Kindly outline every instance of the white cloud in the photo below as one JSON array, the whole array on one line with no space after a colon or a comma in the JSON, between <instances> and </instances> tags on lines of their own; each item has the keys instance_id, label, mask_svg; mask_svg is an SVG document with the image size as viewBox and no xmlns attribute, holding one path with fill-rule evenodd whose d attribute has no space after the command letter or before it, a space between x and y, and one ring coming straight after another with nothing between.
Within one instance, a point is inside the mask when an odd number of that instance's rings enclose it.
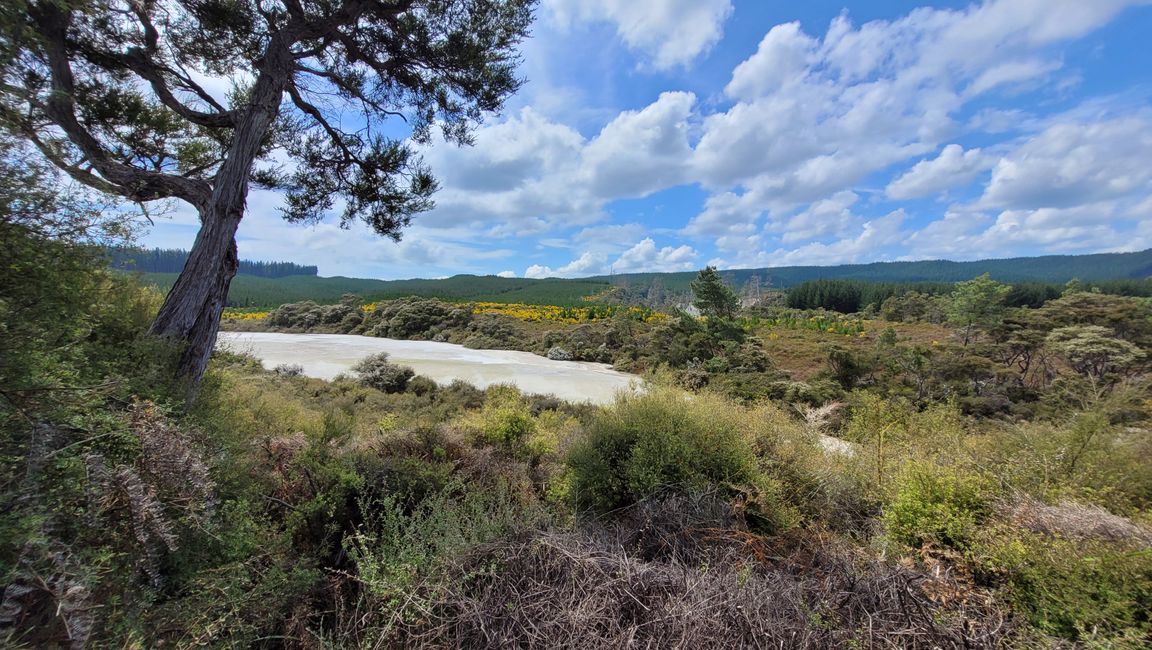
<instances>
[{"instance_id":1,"label":"white cloud","mask_svg":"<svg viewBox=\"0 0 1152 650\"><path fill-rule=\"evenodd\" d=\"M640 197L656 190L680 184L686 180L687 163L693 153L688 141L688 121L696 100L695 95L685 92L661 93L657 101L639 111L625 111L603 128L599 134L583 151L582 170L590 180L590 189L597 197L608 198Z\"/></svg>"},{"instance_id":2,"label":"white cloud","mask_svg":"<svg viewBox=\"0 0 1152 650\"><path fill-rule=\"evenodd\" d=\"M497 277L506 278L516 278L517 276L516 272L512 270L506 270L496 273Z\"/></svg>"},{"instance_id":3,"label":"white cloud","mask_svg":"<svg viewBox=\"0 0 1152 650\"><path fill-rule=\"evenodd\" d=\"M795 249L781 249L768 256L773 262L772 266L803 265L829 265L868 261L873 261L882 256L882 250L901 241L903 234L900 228L906 217L904 210L898 210L883 217L865 222L856 236L845 238L829 243L814 242Z\"/></svg>"},{"instance_id":4,"label":"white cloud","mask_svg":"<svg viewBox=\"0 0 1152 650\"><path fill-rule=\"evenodd\" d=\"M595 223L604 217L603 206L611 200L640 197L688 181L687 163L692 153L688 138L690 120L696 100L692 93L668 91L640 110L621 112L588 141L572 128L549 120L528 107L503 122L477 130L475 146L460 148L440 142L423 150L427 160L445 188L436 195L437 208L417 218L425 226L448 228L468 225L495 238L519 237Z\"/></svg>"},{"instance_id":5,"label":"white cloud","mask_svg":"<svg viewBox=\"0 0 1152 650\"><path fill-rule=\"evenodd\" d=\"M524 278L569 277L577 277L593 275L603 272L607 264L608 258L606 254L595 252L585 252L580 257L566 265L555 269L542 265L532 265L525 270Z\"/></svg>"},{"instance_id":6,"label":"white cloud","mask_svg":"<svg viewBox=\"0 0 1152 650\"><path fill-rule=\"evenodd\" d=\"M612 271L616 273L641 272L662 272L687 271L696 268L696 261L699 255L693 248L687 245L682 245L678 247L666 246L658 249L653 239L645 238L620 256L612 265Z\"/></svg>"},{"instance_id":7,"label":"white cloud","mask_svg":"<svg viewBox=\"0 0 1152 650\"><path fill-rule=\"evenodd\" d=\"M950 144L944 148L936 158L929 160L922 160L887 186L885 193L890 198L900 200L927 197L955 187L969 184L982 172L987 170L996 162L978 149L965 150L960 145Z\"/></svg>"},{"instance_id":8,"label":"white cloud","mask_svg":"<svg viewBox=\"0 0 1152 650\"><path fill-rule=\"evenodd\" d=\"M630 48L645 53L657 69L667 69L686 65L708 50L720 40L723 32L723 25L732 12L731 0L546 0L545 7L550 11L551 17L561 28L574 23L608 22L614 25L617 34Z\"/></svg>"},{"instance_id":9,"label":"white cloud","mask_svg":"<svg viewBox=\"0 0 1152 650\"><path fill-rule=\"evenodd\" d=\"M948 212L943 219L932 222L908 238L908 247L919 257L945 257L951 259L984 259L1018 254L1022 250L1040 250L1052 253L1078 253L1142 249L1150 246L1149 238L1139 232L1139 220L1136 235L1125 226L1125 221L1134 218L1133 210L1118 203L1108 201L1066 208L1043 208L1031 210L1004 210L993 216L974 208L962 206Z\"/></svg>"},{"instance_id":10,"label":"white cloud","mask_svg":"<svg viewBox=\"0 0 1152 650\"><path fill-rule=\"evenodd\" d=\"M1058 123L1008 153L996 165L981 202L982 206L1015 209L1062 208L1139 195L1142 199L1152 192L1152 167L1147 163L1152 157L1152 117L1141 115L1088 124Z\"/></svg>"},{"instance_id":11,"label":"white cloud","mask_svg":"<svg viewBox=\"0 0 1152 650\"><path fill-rule=\"evenodd\" d=\"M1061 61L1030 60L1012 61L990 68L978 76L965 90L965 95L970 98L998 87L1008 84L1016 84L1042 77L1061 68Z\"/></svg>"},{"instance_id":12,"label":"white cloud","mask_svg":"<svg viewBox=\"0 0 1152 650\"><path fill-rule=\"evenodd\" d=\"M921 7L900 18L854 25L845 13L834 20L821 38L805 34L795 22L776 26L765 35L756 52L735 68L725 93L736 102L725 111L705 116L693 159L693 175L716 193L689 224L684 234L702 234L745 244L765 211L775 222L807 204L858 189L861 184L901 163L935 151L961 131L957 119L972 100L993 90L1011 91L1044 83L1059 88L1062 61L1052 53L1051 44L1080 37L1113 19L1124 9L1150 0L993 0L958 10ZM979 151L966 152L958 147L946 147L939 157L916 165L888 187L889 198L917 198L973 181L993 164ZM1005 114L986 113L982 121L1004 123ZM784 235L790 240L803 240L805 232Z\"/></svg>"},{"instance_id":13,"label":"white cloud","mask_svg":"<svg viewBox=\"0 0 1152 650\"><path fill-rule=\"evenodd\" d=\"M803 33L798 22L775 25L762 39L755 54L738 65L733 72L731 80L724 90L727 95L736 99L753 99L764 96L785 86L800 81L814 62L818 41Z\"/></svg>"},{"instance_id":14,"label":"white cloud","mask_svg":"<svg viewBox=\"0 0 1152 650\"><path fill-rule=\"evenodd\" d=\"M858 195L849 191L842 191L827 199L816 201L805 210L787 219L769 226L770 231L782 232L781 239L784 243L802 242L832 235L841 235L859 219L851 213L851 208L858 200Z\"/></svg>"}]
</instances>

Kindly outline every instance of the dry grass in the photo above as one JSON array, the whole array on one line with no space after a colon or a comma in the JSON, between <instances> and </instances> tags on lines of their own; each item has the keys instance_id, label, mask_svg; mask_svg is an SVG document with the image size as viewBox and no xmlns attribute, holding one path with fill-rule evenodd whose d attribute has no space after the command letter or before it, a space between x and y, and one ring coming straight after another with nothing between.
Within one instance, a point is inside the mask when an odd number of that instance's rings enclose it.
<instances>
[{"instance_id":1,"label":"dry grass","mask_svg":"<svg viewBox=\"0 0 1152 650\"><path fill-rule=\"evenodd\" d=\"M1112 513L1099 506L1066 501L1053 505L1048 505L1025 494L1019 494L1003 506L1006 517L1012 524L1034 532L1071 539L1088 539L1115 542L1129 542L1152 548L1152 530L1137 524L1129 519Z\"/></svg>"},{"instance_id":2,"label":"dry grass","mask_svg":"<svg viewBox=\"0 0 1152 650\"><path fill-rule=\"evenodd\" d=\"M374 647L493 648L693 648L981 648L1004 646L1012 630L1000 614L980 599L932 600L946 578L865 559L824 534L798 533L768 542L747 533L737 512L711 496L668 496L640 503L608 521L587 525L575 532L542 533L480 549L458 560L451 579L413 623L385 631Z\"/></svg>"}]
</instances>

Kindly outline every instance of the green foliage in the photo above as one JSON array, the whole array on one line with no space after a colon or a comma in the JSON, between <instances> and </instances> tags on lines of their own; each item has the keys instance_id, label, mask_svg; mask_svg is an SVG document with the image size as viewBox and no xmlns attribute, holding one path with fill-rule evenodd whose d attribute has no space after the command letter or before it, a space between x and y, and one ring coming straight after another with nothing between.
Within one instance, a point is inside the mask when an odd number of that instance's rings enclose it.
<instances>
[{"instance_id":1,"label":"green foliage","mask_svg":"<svg viewBox=\"0 0 1152 650\"><path fill-rule=\"evenodd\" d=\"M153 249L123 246L112 246L105 249L110 268L143 273L178 273L183 269L188 257L188 251L177 249ZM276 262L240 260L237 273L243 275L248 275L267 278L280 278L294 276L316 276L319 269L315 266L304 266L289 262Z\"/></svg>"},{"instance_id":2,"label":"green foliage","mask_svg":"<svg viewBox=\"0 0 1152 650\"><path fill-rule=\"evenodd\" d=\"M602 510L609 510L628 505L665 489L705 490L718 486L755 484L758 476L748 423L720 399L700 395L690 401L669 391L657 391L643 396L622 398L593 419L584 437L574 445L567 460L571 473L573 495L580 505Z\"/></svg>"},{"instance_id":3,"label":"green foliage","mask_svg":"<svg viewBox=\"0 0 1152 650\"><path fill-rule=\"evenodd\" d=\"M429 339L449 328L459 328L468 325L472 320L471 310L466 306L455 305L432 299L407 298L381 303L365 318L362 328L372 335L376 336L406 339Z\"/></svg>"},{"instance_id":4,"label":"green foliage","mask_svg":"<svg viewBox=\"0 0 1152 650\"><path fill-rule=\"evenodd\" d=\"M717 271L715 267L709 266L701 270L690 286L694 297L693 304L703 315L710 318L725 319L733 318L738 307L738 300L733 290L727 286Z\"/></svg>"},{"instance_id":5,"label":"green foliage","mask_svg":"<svg viewBox=\"0 0 1152 650\"><path fill-rule=\"evenodd\" d=\"M1152 601L1152 551L1129 544L1086 539L1068 539L1006 527L996 527L987 531L969 554L985 578L1003 585L1003 592L1015 610L1038 629L1048 634L1100 647L1143 648L1152 632L1148 603Z\"/></svg>"},{"instance_id":6,"label":"green foliage","mask_svg":"<svg viewBox=\"0 0 1152 650\"><path fill-rule=\"evenodd\" d=\"M981 524L990 512L990 494L987 484L976 475L964 473L955 468L944 468L929 464L915 464L905 468L895 489L895 496L884 507L883 520L888 537L897 543L916 548L929 545L962 550L968 547Z\"/></svg>"},{"instance_id":7,"label":"green foliage","mask_svg":"<svg viewBox=\"0 0 1152 650\"><path fill-rule=\"evenodd\" d=\"M557 452L561 440L571 436L575 428L575 421L568 417L553 410L541 410L534 414L533 403L515 387L510 385L496 385L488 388L482 408L462 418L459 426L481 444L494 446L515 458L528 461L534 465Z\"/></svg>"},{"instance_id":8,"label":"green foliage","mask_svg":"<svg viewBox=\"0 0 1152 650\"><path fill-rule=\"evenodd\" d=\"M1004 302L1010 290L1008 286L993 280L986 273L969 281L958 283L946 303L946 313L950 322L964 329L964 345L968 344L975 330L991 328L1001 321L1004 311Z\"/></svg>"},{"instance_id":9,"label":"green foliage","mask_svg":"<svg viewBox=\"0 0 1152 650\"><path fill-rule=\"evenodd\" d=\"M1107 377L1118 378L1125 375L1145 359L1146 354L1133 343L1115 337L1114 333L1106 327L1096 325L1065 326L1054 330L1046 338L1047 345L1063 356L1074 370L1083 375L1099 380Z\"/></svg>"},{"instance_id":10,"label":"green foliage","mask_svg":"<svg viewBox=\"0 0 1152 650\"><path fill-rule=\"evenodd\" d=\"M544 522L544 513L536 507L522 503L506 484L500 483L493 489L470 489L460 482L453 482L411 507L395 497L387 496L360 504L359 509L366 514L365 522L352 534L345 538L344 545L356 565L357 576L374 597L380 598L385 606L406 613L400 597L412 592L421 580L428 580L436 573L443 570L464 551Z\"/></svg>"},{"instance_id":11,"label":"green foliage","mask_svg":"<svg viewBox=\"0 0 1152 650\"><path fill-rule=\"evenodd\" d=\"M459 275L443 279L382 280L339 277L294 276L280 278L267 278L250 275L239 275L233 279L229 289L228 305L234 307L274 307L291 302L314 301L320 304L337 303L343 294L353 293L363 297L368 303L418 296L452 302L487 302L588 307L587 297L600 295L612 287L607 281L589 280L511 278L492 276ZM178 275L174 273L146 273L141 276L142 282L163 291L170 289Z\"/></svg>"},{"instance_id":12,"label":"green foliage","mask_svg":"<svg viewBox=\"0 0 1152 650\"><path fill-rule=\"evenodd\" d=\"M404 391L410 380L416 375L411 367L394 364L388 362L389 355L384 351L365 358L351 368L358 373L360 382L366 386L388 393L396 393Z\"/></svg>"},{"instance_id":13,"label":"green foliage","mask_svg":"<svg viewBox=\"0 0 1152 650\"><path fill-rule=\"evenodd\" d=\"M945 317L941 303L944 298L915 291L911 291L900 295L895 295L884 300L880 307L880 313L885 320L896 322L921 321L936 323L943 322Z\"/></svg>"}]
</instances>

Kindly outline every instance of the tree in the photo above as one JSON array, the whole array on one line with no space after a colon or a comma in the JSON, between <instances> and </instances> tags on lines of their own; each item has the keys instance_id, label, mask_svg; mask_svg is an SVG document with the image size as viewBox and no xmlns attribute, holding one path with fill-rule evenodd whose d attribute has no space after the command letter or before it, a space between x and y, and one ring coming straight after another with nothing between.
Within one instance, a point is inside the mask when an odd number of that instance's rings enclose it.
<instances>
[{"instance_id":1,"label":"tree","mask_svg":"<svg viewBox=\"0 0 1152 650\"><path fill-rule=\"evenodd\" d=\"M447 142L468 143L472 126L518 88L516 45L526 36L536 0L95 0L79 3L44 0L14 0L0 8L0 124L32 143L47 160L81 183L140 204L173 199L190 204L199 214L201 227L187 261L152 325L152 332L184 344L177 374L197 384L211 353L228 289L238 265L235 237L251 185L285 190L284 218L293 222L316 222L340 202L342 226L361 219L376 232L396 240L413 215L430 208L437 183L411 145L429 143L437 126ZM235 87L226 101L207 90L204 78L232 79ZM410 142L387 136L391 118L404 118L411 133ZM274 155L288 160L287 170L276 166Z\"/></svg>"},{"instance_id":2,"label":"tree","mask_svg":"<svg viewBox=\"0 0 1152 650\"><path fill-rule=\"evenodd\" d=\"M975 329L986 329L994 326L1002 319L1004 311L1004 301L1011 287L993 280L986 273L969 281L957 283L946 304L946 312L950 322L964 329L964 345L967 346Z\"/></svg>"},{"instance_id":3,"label":"tree","mask_svg":"<svg viewBox=\"0 0 1152 650\"><path fill-rule=\"evenodd\" d=\"M693 306L700 310L702 314L710 318L732 319L739 305L736 295L722 280L715 267L708 266L699 272L696 279L692 281L691 288L694 297Z\"/></svg>"},{"instance_id":4,"label":"tree","mask_svg":"<svg viewBox=\"0 0 1152 650\"><path fill-rule=\"evenodd\" d=\"M1097 325L1078 325L1055 329L1047 337L1046 342L1067 360L1072 369L1084 376L1099 380L1112 375L1122 375L1134 368L1146 357L1145 353L1132 343L1115 337L1113 330Z\"/></svg>"}]
</instances>

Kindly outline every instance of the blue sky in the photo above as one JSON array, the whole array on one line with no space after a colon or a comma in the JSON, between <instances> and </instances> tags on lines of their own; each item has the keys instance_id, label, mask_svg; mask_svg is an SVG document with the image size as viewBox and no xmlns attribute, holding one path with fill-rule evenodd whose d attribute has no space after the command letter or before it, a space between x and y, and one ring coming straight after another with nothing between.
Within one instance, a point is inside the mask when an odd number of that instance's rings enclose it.
<instances>
[{"instance_id":1,"label":"blue sky","mask_svg":"<svg viewBox=\"0 0 1152 650\"><path fill-rule=\"evenodd\" d=\"M335 220L307 227L284 224L277 215L278 195L253 191L238 241L241 257L319 265L320 274L383 278L438 277L459 273L576 277L615 272L695 270L709 264L731 268L943 258L961 260L1024 255L1139 250L1152 244L1152 0L993 0L978 2L711 0L542 0L532 38L523 45L525 88L476 131L476 146L463 149L437 141L422 153L443 184L434 211L417 216L399 244L373 236L365 228L339 229ZM193 213L178 208L158 221L144 241L148 245L188 248L198 227Z\"/></svg>"}]
</instances>

